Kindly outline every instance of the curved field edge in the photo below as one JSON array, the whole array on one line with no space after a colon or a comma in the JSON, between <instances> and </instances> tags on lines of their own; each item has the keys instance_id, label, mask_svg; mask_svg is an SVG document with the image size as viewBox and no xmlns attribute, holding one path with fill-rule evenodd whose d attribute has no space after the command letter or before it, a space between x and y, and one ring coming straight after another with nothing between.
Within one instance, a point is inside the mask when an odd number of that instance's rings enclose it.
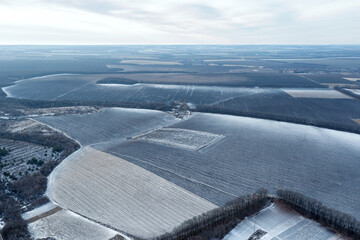
<instances>
[{"instance_id":1,"label":"curved field edge","mask_svg":"<svg viewBox=\"0 0 360 240\"><path fill-rule=\"evenodd\" d=\"M51 174L47 192L48 197L60 206L120 231L133 235L147 238L161 234L174 228L184 221L216 207L217 206L173 184L158 176L124 160L88 147L84 147L69 157Z\"/></svg>"},{"instance_id":2,"label":"curved field edge","mask_svg":"<svg viewBox=\"0 0 360 240\"><path fill-rule=\"evenodd\" d=\"M153 110L126 108L102 108L99 112L87 115L80 115L45 117L36 118L37 120L60 131L64 132L84 146L101 143L107 143L113 141L120 141L133 136L180 121L173 116L164 112Z\"/></svg>"}]
</instances>

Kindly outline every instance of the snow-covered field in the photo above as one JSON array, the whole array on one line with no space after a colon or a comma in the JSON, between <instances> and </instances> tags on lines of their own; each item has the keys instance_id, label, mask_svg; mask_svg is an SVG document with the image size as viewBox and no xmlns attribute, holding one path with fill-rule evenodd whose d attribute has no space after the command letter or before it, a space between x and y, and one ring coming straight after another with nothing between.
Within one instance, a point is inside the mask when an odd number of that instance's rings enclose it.
<instances>
[{"instance_id":1,"label":"snow-covered field","mask_svg":"<svg viewBox=\"0 0 360 240\"><path fill-rule=\"evenodd\" d=\"M323 201L326 205L359 217L360 209L358 203L360 188L359 135L308 126L258 119L212 114L196 113L184 120L178 120L167 114L158 111L127 109L103 109L99 113L82 116L70 116L44 117L39 120L60 129L85 145L91 144L92 147L84 147L64 161L51 175L48 190L48 197L61 207L72 211L130 234L148 237L168 231L184 221L203 212L223 204L240 195L251 193L263 186L273 192L278 188L291 189ZM183 147L173 147L174 144L193 145L192 137L198 138L205 143L212 143L200 151L190 151ZM210 136L223 136L220 141L211 142ZM142 141L134 140L134 136L144 137ZM158 142L148 141L145 137Z\"/></svg>"},{"instance_id":2,"label":"snow-covered field","mask_svg":"<svg viewBox=\"0 0 360 240\"><path fill-rule=\"evenodd\" d=\"M87 240L91 239L102 240L107 240L113 237L119 233L113 230L88 220L72 212L63 209L63 210L41 219L32 223L28 224L28 228L34 239L53 237L58 240Z\"/></svg>"},{"instance_id":3,"label":"snow-covered field","mask_svg":"<svg viewBox=\"0 0 360 240\"><path fill-rule=\"evenodd\" d=\"M266 188L273 192L278 188L292 189L322 201L325 205L351 214L360 218L360 207L358 203L360 196L360 135L302 125L267 120L212 114L194 114L190 118L170 126L170 128L188 129L222 135L226 137L199 151L191 151L143 141L128 141L101 149L107 152L136 164L218 205L222 205L235 197L253 192L262 187Z\"/></svg>"},{"instance_id":4,"label":"snow-covered field","mask_svg":"<svg viewBox=\"0 0 360 240\"><path fill-rule=\"evenodd\" d=\"M310 240L334 240L347 239L323 227L319 224L313 221L303 217L298 213L292 210L287 207L277 203L275 203L264 209L258 213L248 218L246 218L239 224L227 235L222 240L248 240L253 233L259 229L268 232L260 240L270 240L274 239L279 240L301 240L305 239Z\"/></svg>"},{"instance_id":5,"label":"snow-covered field","mask_svg":"<svg viewBox=\"0 0 360 240\"><path fill-rule=\"evenodd\" d=\"M349 99L350 97L337 91L330 89L332 90L326 89L283 89L283 91L284 91L290 95L295 98L319 98L338 99Z\"/></svg>"},{"instance_id":6,"label":"snow-covered field","mask_svg":"<svg viewBox=\"0 0 360 240\"><path fill-rule=\"evenodd\" d=\"M356 81L354 82L359 81L360 81L360 78L354 78L342 77L345 79L351 81Z\"/></svg>"},{"instance_id":7,"label":"snow-covered field","mask_svg":"<svg viewBox=\"0 0 360 240\"><path fill-rule=\"evenodd\" d=\"M149 132L131 139L136 140L140 140L152 142L186 149L195 151L203 148L209 145L222 138L222 135L214 134L206 132L175 128L164 128Z\"/></svg>"},{"instance_id":8,"label":"snow-covered field","mask_svg":"<svg viewBox=\"0 0 360 240\"><path fill-rule=\"evenodd\" d=\"M145 65L183 65L183 64L179 62L165 61L147 60L122 60L121 63L124 64L128 64Z\"/></svg>"},{"instance_id":9,"label":"snow-covered field","mask_svg":"<svg viewBox=\"0 0 360 240\"><path fill-rule=\"evenodd\" d=\"M51 174L47 193L48 197L60 206L107 225L119 230L136 236L147 237L158 235L171 230L184 221L216 207L215 205L184 189L156 175L122 159L96 150L89 147L85 147L69 157Z\"/></svg>"},{"instance_id":10,"label":"snow-covered field","mask_svg":"<svg viewBox=\"0 0 360 240\"><path fill-rule=\"evenodd\" d=\"M37 118L37 120L45 124L47 124L59 130L64 132L81 143L83 145L87 145L102 142L106 142L114 140L119 140L139 134L150 130L155 129L179 120L172 116L163 112L150 110L138 109L112 108L105 108L96 113L87 115L77 115L63 116L45 117Z\"/></svg>"}]
</instances>

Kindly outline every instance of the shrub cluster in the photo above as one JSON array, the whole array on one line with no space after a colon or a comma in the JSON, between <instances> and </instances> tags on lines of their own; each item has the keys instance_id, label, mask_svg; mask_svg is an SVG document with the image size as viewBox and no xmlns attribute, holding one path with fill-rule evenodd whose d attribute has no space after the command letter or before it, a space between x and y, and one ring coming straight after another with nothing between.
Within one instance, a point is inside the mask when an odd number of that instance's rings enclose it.
<instances>
[{"instance_id":1,"label":"shrub cluster","mask_svg":"<svg viewBox=\"0 0 360 240\"><path fill-rule=\"evenodd\" d=\"M28 231L26 222L22 219L21 214L21 206L11 197L6 194L4 185L0 181L0 216L5 223L5 227L0 232L3 238L9 240L18 240L22 239L24 240L31 239Z\"/></svg>"},{"instance_id":2,"label":"shrub cluster","mask_svg":"<svg viewBox=\"0 0 360 240\"><path fill-rule=\"evenodd\" d=\"M0 150L0 159L5 156L9 154L9 149L8 151L5 147L1 147Z\"/></svg>"},{"instance_id":3,"label":"shrub cluster","mask_svg":"<svg viewBox=\"0 0 360 240\"><path fill-rule=\"evenodd\" d=\"M34 156L31 160L27 161L27 164L39 166L41 166L45 163L44 162L43 160L37 160Z\"/></svg>"}]
</instances>

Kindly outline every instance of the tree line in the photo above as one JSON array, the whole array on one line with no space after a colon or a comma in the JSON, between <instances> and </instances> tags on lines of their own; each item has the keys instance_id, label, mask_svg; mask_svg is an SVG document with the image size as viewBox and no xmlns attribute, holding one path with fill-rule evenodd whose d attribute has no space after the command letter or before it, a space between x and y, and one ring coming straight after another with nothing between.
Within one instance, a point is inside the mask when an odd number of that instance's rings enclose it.
<instances>
[{"instance_id":1,"label":"tree line","mask_svg":"<svg viewBox=\"0 0 360 240\"><path fill-rule=\"evenodd\" d=\"M344 94L354 98L360 100L360 95L356 94L353 92L344 88L337 86L335 86L334 89Z\"/></svg>"},{"instance_id":2,"label":"tree line","mask_svg":"<svg viewBox=\"0 0 360 240\"><path fill-rule=\"evenodd\" d=\"M326 207L321 202L317 200L296 192L288 190L283 190L279 189L276 193L279 200L289 206L303 215L318 222L327 227L335 230L341 233L354 239L360 239L360 222L356 220L356 218L348 214L341 212L337 210Z\"/></svg>"},{"instance_id":3,"label":"tree line","mask_svg":"<svg viewBox=\"0 0 360 240\"><path fill-rule=\"evenodd\" d=\"M227 203L225 206L216 208L194 218L186 221L174 229L173 231L154 238L154 240L192 240L204 240L214 238L222 238L229 232L244 218L257 212L263 208L268 199L267 190L262 189L250 195L239 197Z\"/></svg>"},{"instance_id":4,"label":"tree line","mask_svg":"<svg viewBox=\"0 0 360 240\"><path fill-rule=\"evenodd\" d=\"M56 152L62 150L61 157L58 161L50 161L45 163L41 163L40 171L36 173L24 176L18 180L13 182L4 183L0 182L0 217L2 217L5 223L5 227L1 231L2 236L6 239L31 239L27 229L27 223L21 217L21 213L42 205L48 202L48 198L44 196L47 186L47 177L60 162L69 155L80 147L76 142L57 132L54 132L50 135L44 135L37 133L13 133L5 131L0 125L0 137L8 139L30 142L48 147L53 147ZM30 163L36 163L33 159ZM26 206L26 208L21 208L22 206ZM36 161L37 165L40 162Z\"/></svg>"},{"instance_id":5,"label":"tree line","mask_svg":"<svg viewBox=\"0 0 360 240\"><path fill-rule=\"evenodd\" d=\"M26 240L31 238L27 228L27 222L22 219L21 214L21 206L14 198L9 196L6 192L6 188L2 182L0 182L0 218L5 222L5 226L1 230L0 232L3 238L7 240L17 240L21 239Z\"/></svg>"},{"instance_id":6,"label":"tree line","mask_svg":"<svg viewBox=\"0 0 360 240\"><path fill-rule=\"evenodd\" d=\"M318 120L314 120L298 117L284 115L280 115L271 113L257 112L251 112L239 110L223 108L223 107L204 105L198 105L195 110L198 112L213 113L231 115L249 117L256 118L273 120L287 122L313 126L341 131L343 131L360 134L360 126L343 124L326 121Z\"/></svg>"},{"instance_id":7,"label":"tree line","mask_svg":"<svg viewBox=\"0 0 360 240\"><path fill-rule=\"evenodd\" d=\"M104 107L112 107L135 108L150 109L164 111L170 111L174 105L172 103L150 102L120 102L98 101L75 101L65 100L55 101L37 100L33 100L10 98L2 98L0 95L0 110L9 114L14 117L24 116L23 109L41 108L67 107L76 106L81 106Z\"/></svg>"}]
</instances>

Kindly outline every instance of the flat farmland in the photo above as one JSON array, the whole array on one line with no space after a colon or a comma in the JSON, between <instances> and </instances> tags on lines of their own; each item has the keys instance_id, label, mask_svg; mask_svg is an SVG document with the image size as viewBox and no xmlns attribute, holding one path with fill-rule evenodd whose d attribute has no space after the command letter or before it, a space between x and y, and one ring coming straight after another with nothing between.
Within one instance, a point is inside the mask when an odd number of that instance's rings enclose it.
<instances>
[{"instance_id":1,"label":"flat farmland","mask_svg":"<svg viewBox=\"0 0 360 240\"><path fill-rule=\"evenodd\" d=\"M18 98L38 100L66 100L92 102L96 101L119 102L147 102L152 102L169 103L176 100L187 101L196 104L211 104L228 99L233 97L246 95L262 90L243 88L202 86L186 85L150 84L135 84L131 85L125 84L96 84L95 81L106 77L103 75L88 75L84 76L81 75L51 76L49 80L47 75L46 77L19 81L14 85L3 89L9 96ZM112 77L116 75L107 75L107 77Z\"/></svg>"},{"instance_id":2,"label":"flat farmland","mask_svg":"<svg viewBox=\"0 0 360 240\"><path fill-rule=\"evenodd\" d=\"M268 89L270 90L260 92L250 95L237 97L221 102L212 105L218 107L225 109L237 110L247 112L252 112L271 113L271 114L287 116L303 118L311 120L316 120L339 123L340 124L352 125L356 124L350 119L355 119L360 118L360 101L353 99L333 90L326 90L315 89L308 90L304 89L300 90L288 90ZM286 92L294 94L296 93L296 98Z\"/></svg>"},{"instance_id":3,"label":"flat farmland","mask_svg":"<svg viewBox=\"0 0 360 240\"><path fill-rule=\"evenodd\" d=\"M185 101L194 105L212 105L221 108L251 112L261 112L308 119L344 124L353 126L356 124L351 119L360 119L360 102L336 91L318 87L323 87L309 78L318 78L331 79L331 77L312 75L305 78L297 75L289 75L243 74L232 74L228 75L214 74L202 74L158 73L131 73L126 74L113 74L71 75L67 74L53 75L18 81L15 85L5 88L9 96L20 98L39 100L62 100L86 102L101 102L164 103L169 104L175 101ZM99 84L95 82L105 78L117 78L124 79L128 82L133 80L135 84ZM261 82L273 83L273 86L287 86L280 82L287 82L297 83L291 86L297 88L264 88ZM226 85L235 83L243 84L244 87L232 87ZM214 84L219 82L225 86L205 86L200 84ZM339 77L332 76L334 81L338 79L347 81ZM201 85L194 85L196 81ZM258 89L253 86L260 86ZM312 85L307 85L309 81ZM191 85L185 85L191 82Z\"/></svg>"},{"instance_id":4,"label":"flat farmland","mask_svg":"<svg viewBox=\"0 0 360 240\"><path fill-rule=\"evenodd\" d=\"M72 74L63 74L51 75L23 80L15 82L15 85L3 88L8 96L19 98L41 100L67 100L90 101L130 101L137 102L142 101L149 102L167 102L171 100L186 100L195 103L212 102L204 100L214 95L220 95L216 101L235 96L233 95L226 95L230 92L237 92L242 90L225 89L219 89L196 87L194 85L226 87L296 87L324 87L312 81L293 74L255 74L205 73L198 74L180 73L134 73L132 74L94 74L90 75ZM129 79L135 82L144 83L139 86L130 85L119 88L105 88L96 84L97 81L109 77L117 77ZM167 84L170 87L158 86L155 85ZM151 98L155 96L161 96L158 98Z\"/></svg>"},{"instance_id":5,"label":"flat farmland","mask_svg":"<svg viewBox=\"0 0 360 240\"><path fill-rule=\"evenodd\" d=\"M118 230L140 237L147 238L161 234L169 231L186 220L203 213L216 207L216 205L134 164L106 153L101 152L86 146L66 159L50 176L47 192L48 197L62 207Z\"/></svg>"},{"instance_id":6,"label":"flat farmland","mask_svg":"<svg viewBox=\"0 0 360 240\"><path fill-rule=\"evenodd\" d=\"M278 188L291 189L316 198L323 202L327 206L352 214L359 218L360 208L358 202L360 190L360 162L359 135L307 126L266 120L211 114L198 114L193 117L175 124L169 127L208 132L226 137L208 147L196 152L174 147L169 147L163 144L138 141L126 141L116 146L112 145L106 151L138 165L200 196L217 205L222 205L237 196L253 192L259 188L268 188L272 193Z\"/></svg>"},{"instance_id":7,"label":"flat farmland","mask_svg":"<svg viewBox=\"0 0 360 240\"><path fill-rule=\"evenodd\" d=\"M87 115L50 116L37 118L38 121L51 126L67 134L78 141L83 145L87 145L102 142L106 142L114 140L120 140L149 130L158 128L179 120L164 112L139 109L109 108L105 108L96 113Z\"/></svg>"},{"instance_id":8,"label":"flat farmland","mask_svg":"<svg viewBox=\"0 0 360 240\"><path fill-rule=\"evenodd\" d=\"M127 64L144 65L182 65L182 63L178 62L165 61L151 60L122 60L121 63L123 64Z\"/></svg>"},{"instance_id":9,"label":"flat farmland","mask_svg":"<svg viewBox=\"0 0 360 240\"><path fill-rule=\"evenodd\" d=\"M319 90L313 89L309 90L293 89L284 89L285 92L295 98L316 98L335 99L352 99L352 98L344 94L334 90Z\"/></svg>"}]
</instances>

